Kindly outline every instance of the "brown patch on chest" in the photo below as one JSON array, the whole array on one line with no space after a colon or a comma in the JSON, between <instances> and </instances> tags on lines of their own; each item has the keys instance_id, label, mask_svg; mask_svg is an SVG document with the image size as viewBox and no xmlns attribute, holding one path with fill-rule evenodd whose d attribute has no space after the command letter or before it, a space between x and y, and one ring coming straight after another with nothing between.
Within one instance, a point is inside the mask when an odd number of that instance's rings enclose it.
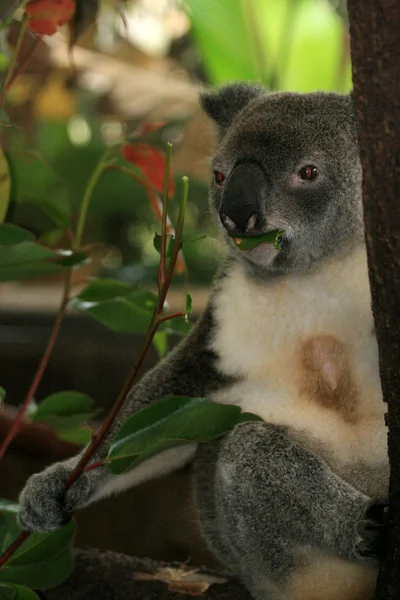
<instances>
[{"instance_id":1,"label":"brown patch on chest","mask_svg":"<svg viewBox=\"0 0 400 600\"><path fill-rule=\"evenodd\" d=\"M324 407L339 412L346 421L354 421L358 398L357 388L352 375L346 345L331 335L319 335L307 339L301 346L298 353L300 374L300 393L308 399Z\"/></svg>"}]
</instances>

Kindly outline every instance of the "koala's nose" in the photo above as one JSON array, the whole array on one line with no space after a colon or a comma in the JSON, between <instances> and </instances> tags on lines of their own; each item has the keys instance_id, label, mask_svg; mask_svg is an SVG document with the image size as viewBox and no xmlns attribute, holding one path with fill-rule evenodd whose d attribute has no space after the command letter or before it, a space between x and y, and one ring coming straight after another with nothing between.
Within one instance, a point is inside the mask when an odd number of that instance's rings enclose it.
<instances>
[{"instance_id":1,"label":"koala's nose","mask_svg":"<svg viewBox=\"0 0 400 600\"><path fill-rule=\"evenodd\" d=\"M229 233L257 233L261 230L265 215L266 178L264 172L258 164L253 162L242 162L235 167L226 182L224 186L221 204L219 210L220 220Z\"/></svg>"}]
</instances>

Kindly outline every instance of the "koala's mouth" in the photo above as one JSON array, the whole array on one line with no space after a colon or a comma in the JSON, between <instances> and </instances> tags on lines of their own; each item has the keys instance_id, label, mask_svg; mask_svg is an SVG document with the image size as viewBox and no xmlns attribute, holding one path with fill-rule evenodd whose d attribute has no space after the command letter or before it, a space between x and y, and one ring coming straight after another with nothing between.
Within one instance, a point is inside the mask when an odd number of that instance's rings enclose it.
<instances>
[{"instance_id":1,"label":"koala's mouth","mask_svg":"<svg viewBox=\"0 0 400 600\"><path fill-rule=\"evenodd\" d=\"M247 252L253 250L259 246L268 244L273 245L274 249L278 251L281 249L284 232L283 230L271 230L266 232L259 235L253 236L240 236L233 234L228 234L234 242L236 246L239 250Z\"/></svg>"}]
</instances>

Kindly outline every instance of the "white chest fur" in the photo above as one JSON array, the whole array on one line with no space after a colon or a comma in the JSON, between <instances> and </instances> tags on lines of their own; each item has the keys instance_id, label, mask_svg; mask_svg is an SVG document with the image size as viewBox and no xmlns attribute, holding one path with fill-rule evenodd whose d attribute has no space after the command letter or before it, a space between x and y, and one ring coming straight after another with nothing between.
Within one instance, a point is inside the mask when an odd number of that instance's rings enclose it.
<instances>
[{"instance_id":1,"label":"white chest fur","mask_svg":"<svg viewBox=\"0 0 400 600\"><path fill-rule=\"evenodd\" d=\"M359 247L344 259L327 261L318 272L306 275L289 275L267 283L258 283L248 278L242 265L237 264L223 281L214 303L217 326L212 346L220 358L219 367L222 372L242 378L239 383L213 397L216 401L235 403L271 422L291 426L308 433L321 442L333 454L335 463L348 466L362 463L374 469L387 463L386 434L383 418L385 407L382 401L378 367L378 356L376 340L374 336L365 248ZM325 400L329 396L333 398L331 404Z\"/></svg>"}]
</instances>

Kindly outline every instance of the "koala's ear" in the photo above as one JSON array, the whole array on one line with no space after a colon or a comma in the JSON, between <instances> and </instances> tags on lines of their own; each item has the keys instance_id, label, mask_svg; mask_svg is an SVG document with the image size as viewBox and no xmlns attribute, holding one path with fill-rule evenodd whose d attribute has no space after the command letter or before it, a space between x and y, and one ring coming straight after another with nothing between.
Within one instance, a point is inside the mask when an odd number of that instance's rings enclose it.
<instances>
[{"instance_id":1,"label":"koala's ear","mask_svg":"<svg viewBox=\"0 0 400 600\"><path fill-rule=\"evenodd\" d=\"M234 83L225 86L215 91L204 93L200 95L200 102L202 107L206 114L214 120L218 126L221 135L224 134L240 111L252 100L260 96L266 92L266 89L256 84Z\"/></svg>"}]
</instances>

